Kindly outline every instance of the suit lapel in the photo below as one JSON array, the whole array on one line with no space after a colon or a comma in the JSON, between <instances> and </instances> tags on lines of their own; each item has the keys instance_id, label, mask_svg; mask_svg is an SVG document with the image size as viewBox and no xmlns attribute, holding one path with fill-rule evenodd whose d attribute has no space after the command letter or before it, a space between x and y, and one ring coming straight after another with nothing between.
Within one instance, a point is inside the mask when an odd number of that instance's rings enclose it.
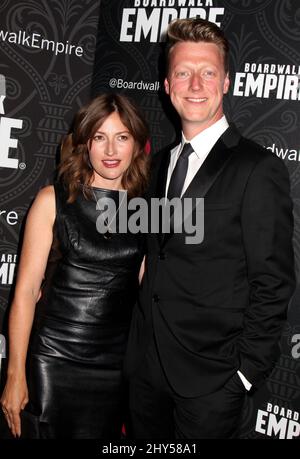
<instances>
[{"instance_id":1,"label":"suit lapel","mask_svg":"<svg viewBox=\"0 0 300 459\"><path fill-rule=\"evenodd\" d=\"M161 161L157 177L156 198L161 198L165 196L166 183L167 179L169 163L170 162L171 150L170 150L164 154Z\"/></svg>"},{"instance_id":2,"label":"suit lapel","mask_svg":"<svg viewBox=\"0 0 300 459\"><path fill-rule=\"evenodd\" d=\"M155 190L153 194L151 192L150 198L154 197L160 199L162 199L165 195L165 191L169 165L172 148L161 152L161 157L160 161L156 166L157 170L154 181L155 186ZM156 234L158 243L160 246L163 242L164 234L160 232Z\"/></svg>"},{"instance_id":3,"label":"suit lapel","mask_svg":"<svg viewBox=\"0 0 300 459\"><path fill-rule=\"evenodd\" d=\"M230 126L218 140L205 160L203 164L198 171L182 197L184 198L189 197L204 197L226 165L232 153L232 149L238 142L240 138L240 135L234 126Z\"/></svg>"},{"instance_id":4,"label":"suit lapel","mask_svg":"<svg viewBox=\"0 0 300 459\"><path fill-rule=\"evenodd\" d=\"M234 125L230 125L229 127L218 140L206 158L204 162L196 174L188 187L182 197L183 198L204 198L207 193L218 177L222 172L229 160L232 154L234 146L239 142L240 136ZM164 245L172 237L173 232L166 234L161 239L161 244ZM196 200L194 199L193 206L193 210L196 205Z\"/></svg>"}]
</instances>

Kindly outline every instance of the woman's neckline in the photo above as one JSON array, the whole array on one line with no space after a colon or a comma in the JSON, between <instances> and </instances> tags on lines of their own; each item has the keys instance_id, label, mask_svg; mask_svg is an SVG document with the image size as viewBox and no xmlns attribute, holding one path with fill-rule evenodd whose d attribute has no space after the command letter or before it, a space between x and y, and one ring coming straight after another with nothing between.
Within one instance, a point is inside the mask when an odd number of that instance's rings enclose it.
<instances>
[{"instance_id":1,"label":"woman's neckline","mask_svg":"<svg viewBox=\"0 0 300 459\"><path fill-rule=\"evenodd\" d=\"M89 185L85 185L81 183L79 185L83 188L87 188L87 189L103 191L108 192L120 193L124 193L128 191L121 189L111 189L100 187L93 186Z\"/></svg>"}]
</instances>

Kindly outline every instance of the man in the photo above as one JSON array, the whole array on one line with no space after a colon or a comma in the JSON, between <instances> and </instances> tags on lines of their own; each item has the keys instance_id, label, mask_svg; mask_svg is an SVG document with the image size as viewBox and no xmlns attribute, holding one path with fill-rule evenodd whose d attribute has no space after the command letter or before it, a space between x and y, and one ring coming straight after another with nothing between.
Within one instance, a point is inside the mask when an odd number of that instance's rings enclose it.
<instances>
[{"instance_id":1,"label":"man","mask_svg":"<svg viewBox=\"0 0 300 459\"><path fill-rule=\"evenodd\" d=\"M294 289L294 267L292 243L293 225L288 173L282 161L268 151L241 136L234 126L229 125L223 113L222 101L229 88L228 63L228 43L222 31L214 24L201 19L179 19L170 24L168 31L168 66L165 90L180 117L182 126L182 144L155 158L149 193L151 197L204 198L204 241L198 244L186 244L186 234L149 235L145 274L141 287L139 303L134 311L125 368L130 380L130 403L134 435L138 438L228 438L236 437L245 396L251 388L257 388L270 373L278 356L278 344L289 300ZM182 147L187 142L191 147Z\"/></svg>"}]
</instances>

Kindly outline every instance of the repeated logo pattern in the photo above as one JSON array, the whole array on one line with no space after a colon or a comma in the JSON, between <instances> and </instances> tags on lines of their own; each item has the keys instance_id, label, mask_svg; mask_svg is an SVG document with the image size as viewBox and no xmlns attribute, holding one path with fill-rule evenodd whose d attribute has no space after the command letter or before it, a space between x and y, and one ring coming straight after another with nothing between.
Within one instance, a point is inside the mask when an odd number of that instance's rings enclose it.
<instances>
[{"instance_id":1,"label":"repeated logo pattern","mask_svg":"<svg viewBox=\"0 0 300 459\"><path fill-rule=\"evenodd\" d=\"M4 149L2 141L0 149L0 209L3 213L0 219L0 330L12 289L11 274L15 264L19 248L19 240L24 218L32 200L40 188L51 181L59 154L59 145L63 137L69 130L74 113L89 99L96 43L100 1L82 0L55 0L51 2L34 0L16 1L8 0L0 3L0 59L1 89L5 83L5 98L1 103L0 124L1 134L5 135L11 146ZM18 213L18 224L12 226L2 217L13 211ZM13 167L2 167L7 157L14 158ZM15 124L9 129L13 119ZM19 128L15 125L18 120Z\"/></svg>"}]
</instances>

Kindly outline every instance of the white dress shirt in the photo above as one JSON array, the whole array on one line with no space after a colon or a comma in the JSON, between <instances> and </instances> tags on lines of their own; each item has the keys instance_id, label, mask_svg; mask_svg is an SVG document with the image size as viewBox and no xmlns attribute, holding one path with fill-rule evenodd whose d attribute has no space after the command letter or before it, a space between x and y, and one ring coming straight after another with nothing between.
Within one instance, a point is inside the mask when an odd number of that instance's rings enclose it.
<instances>
[{"instance_id":1,"label":"white dress shirt","mask_svg":"<svg viewBox=\"0 0 300 459\"><path fill-rule=\"evenodd\" d=\"M166 186L166 197L168 190L170 179L178 158L185 142L190 142L194 150L189 157L188 168L181 196L185 191L198 171L211 150L219 138L229 126L229 125L224 115L220 120L191 139L186 139L182 132L182 142L171 150L170 162L169 165Z\"/></svg>"},{"instance_id":2,"label":"white dress shirt","mask_svg":"<svg viewBox=\"0 0 300 459\"><path fill-rule=\"evenodd\" d=\"M182 196L198 171L204 162L206 158L217 141L229 126L226 118L224 115L218 121L191 139L186 139L182 132L182 139L181 143L171 150L171 154L166 184L166 192L165 197L167 194L171 176L183 147L186 142L190 142L194 150L190 155L188 159L188 168L184 184L181 195ZM251 389L252 385L239 370L237 372L248 392Z\"/></svg>"}]
</instances>

